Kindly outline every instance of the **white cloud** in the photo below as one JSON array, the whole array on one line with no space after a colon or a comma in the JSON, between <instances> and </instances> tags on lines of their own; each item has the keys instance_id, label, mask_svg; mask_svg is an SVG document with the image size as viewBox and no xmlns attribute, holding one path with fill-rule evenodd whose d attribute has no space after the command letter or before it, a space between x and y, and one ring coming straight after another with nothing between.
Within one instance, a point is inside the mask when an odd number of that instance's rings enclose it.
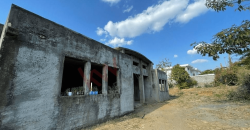
<instances>
[{"instance_id":1,"label":"white cloud","mask_svg":"<svg viewBox=\"0 0 250 130\"><path fill-rule=\"evenodd\" d=\"M178 56L179 55L174 55L174 58L177 58Z\"/></svg>"},{"instance_id":2,"label":"white cloud","mask_svg":"<svg viewBox=\"0 0 250 130\"><path fill-rule=\"evenodd\" d=\"M163 3L153 6L148 7L148 8L141 13L134 16L135 17L130 17L123 21L113 23L115 22L110 21L106 24L104 28L109 34L109 35L123 38L126 37L130 37L130 38L138 36L146 32L150 32L151 31L155 32L160 31L167 22L174 18L177 14L181 13L182 9L183 9L187 6L188 2L188 0L171 0L169 1L164 1Z\"/></svg>"},{"instance_id":3,"label":"white cloud","mask_svg":"<svg viewBox=\"0 0 250 130\"><path fill-rule=\"evenodd\" d=\"M143 34L143 33L158 32L162 30L164 26L168 23L172 23L176 22L185 23L189 21L193 18L198 16L204 13L208 10L205 5L205 0L195 0L190 4L189 5L189 0L161 0L155 5L153 5L149 7L145 10L138 14L133 16L129 16L128 18L122 21L112 22L114 21L110 21L103 27L105 28L99 28L98 26L96 33L100 36L104 34L106 35L106 38L109 37L113 38L113 40L116 38L122 39L127 38L133 38ZM120 1L121 0L101 0L103 1L116 3ZM127 9L122 12L129 12L133 7L132 5L129 9L127 5ZM192 52L188 51L188 54L193 52L196 50L192 50L190 51ZM114 45L112 44L110 43L110 45Z\"/></svg>"},{"instance_id":4,"label":"white cloud","mask_svg":"<svg viewBox=\"0 0 250 130\"><path fill-rule=\"evenodd\" d=\"M100 39L101 43L102 42L106 41L105 37L104 39Z\"/></svg>"},{"instance_id":5,"label":"white cloud","mask_svg":"<svg viewBox=\"0 0 250 130\"><path fill-rule=\"evenodd\" d=\"M119 46L130 45L133 43L133 40L127 41L123 38L119 38L115 37L114 39L108 41L110 42L106 43L106 45L111 45L115 47Z\"/></svg>"},{"instance_id":6,"label":"white cloud","mask_svg":"<svg viewBox=\"0 0 250 130\"><path fill-rule=\"evenodd\" d=\"M115 4L121 1L119 0L101 0L104 2L110 3L112 5L113 4Z\"/></svg>"},{"instance_id":7,"label":"white cloud","mask_svg":"<svg viewBox=\"0 0 250 130\"><path fill-rule=\"evenodd\" d=\"M198 16L208 11L208 8L205 6L206 0L195 0L195 2L191 4L188 5L185 11L184 11L177 16L176 21L180 22L185 23L192 19L193 18Z\"/></svg>"},{"instance_id":8,"label":"white cloud","mask_svg":"<svg viewBox=\"0 0 250 130\"><path fill-rule=\"evenodd\" d=\"M208 62L208 60L204 59L198 59L191 62L191 63L195 64L196 63L201 63Z\"/></svg>"},{"instance_id":9,"label":"white cloud","mask_svg":"<svg viewBox=\"0 0 250 130\"><path fill-rule=\"evenodd\" d=\"M130 16L130 17L122 21L116 22L110 21L106 24L104 28L109 34L110 35L114 37L118 37L122 38L127 37L132 38L140 35L147 32L157 32L163 29L164 25L169 22L173 21L178 22L187 22L193 18L207 11L208 10L205 5L204 0L197 0L193 3L189 5L188 4L189 0L171 0L167 1L164 1L157 4L149 7L141 13L138 14L134 16Z\"/></svg>"},{"instance_id":10,"label":"white cloud","mask_svg":"<svg viewBox=\"0 0 250 130\"><path fill-rule=\"evenodd\" d=\"M98 36L99 35L100 36L104 34L107 34L107 32L101 28L99 27L98 27L96 32Z\"/></svg>"},{"instance_id":11,"label":"white cloud","mask_svg":"<svg viewBox=\"0 0 250 130\"><path fill-rule=\"evenodd\" d=\"M128 12L130 12L133 8L133 6L130 7L123 11L123 13Z\"/></svg>"},{"instance_id":12,"label":"white cloud","mask_svg":"<svg viewBox=\"0 0 250 130\"><path fill-rule=\"evenodd\" d=\"M187 53L187 54L194 55L192 54L197 54L197 50L193 48L192 50L188 50Z\"/></svg>"}]
</instances>

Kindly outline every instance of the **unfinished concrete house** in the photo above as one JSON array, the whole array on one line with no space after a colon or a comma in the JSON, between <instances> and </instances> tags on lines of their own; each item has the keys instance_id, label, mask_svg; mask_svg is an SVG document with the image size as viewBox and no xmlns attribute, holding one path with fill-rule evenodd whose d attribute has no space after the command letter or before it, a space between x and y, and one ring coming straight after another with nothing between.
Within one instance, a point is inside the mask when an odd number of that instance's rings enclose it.
<instances>
[{"instance_id":1,"label":"unfinished concrete house","mask_svg":"<svg viewBox=\"0 0 250 130\"><path fill-rule=\"evenodd\" d=\"M87 37L19 7L15 5L12 5L9 15L3 27L0 23L0 33L1 33L0 46L0 129L4 130L21 129L26 130L79 129L102 122L115 117L121 116L130 112L134 111L135 104L143 103L158 102L163 101L168 99L167 77L165 73L159 70L153 70L153 63L140 53L121 47L114 49Z\"/></svg>"}]
</instances>

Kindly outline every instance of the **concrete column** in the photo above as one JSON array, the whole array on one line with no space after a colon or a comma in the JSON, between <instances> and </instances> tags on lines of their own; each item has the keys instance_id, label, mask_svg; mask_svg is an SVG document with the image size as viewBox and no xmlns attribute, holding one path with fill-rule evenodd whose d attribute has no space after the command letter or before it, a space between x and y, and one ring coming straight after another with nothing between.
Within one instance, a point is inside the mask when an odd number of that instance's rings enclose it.
<instances>
[{"instance_id":1,"label":"concrete column","mask_svg":"<svg viewBox=\"0 0 250 130\"><path fill-rule=\"evenodd\" d=\"M91 88L90 89L91 85L90 87L90 82L91 68L91 62L86 62L84 68L84 78L83 82L84 92L85 96L88 92L89 94L89 92Z\"/></svg>"},{"instance_id":2,"label":"concrete column","mask_svg":"<svg viewBox=\"0 0 250 130\"><path fill-rule=\"evenodd\" d=\"M121 95L121 85L120 76L120 72L117 68L117 76L116 74L117 81L118 91Z\"/></svg>"},{"instance_id":3,"label":"concrete column","mask_svg":"<svg viewBox=\"0 0 250 130\"><path fill-rule=\"evenodd\" d=\"M154 76L155 84L156 94L155 95L156 101L160 102L160 95L159 82L158 73L157 69L153 70L155 71L155 78Z\"/></svg>"},{"instance_id":4,"label":"concrete column","mask_svg":"<svg viewBox=\"0 0 250 130\"><path fill-rule=\"evenodd\" d=\"M140 66L139 64L140 70L139 84L140 94L140 103L145 103L145 99L144 86L143 72L142 62L140 59Z\"/></svg>"},{"instance_id":5,"label":"concrete column","mask_svg":"<svg viewBox=\"0 0 250 130\"><path fill-rule=\"evenodd\" d=\"M167 85L167 80L165 80L166 91L168 92L169 90L168 83Z\"/></svg>"},{"instance_id":6,"label":"concrete column","mask_svg":"<svg viewBox=\"0 0 250 130\"><path fill-rule=\"evenodd\" d=\"M163 83L164 91L166 91L166 87L165 80L163 80Z\"/></svg>"},{"instance_id":7,"label":"concrete column","mask_svg":"<svg viewBox=\"0 0 250 130\"><path fill-rule=\"evenodd\" d=\"M163 80L159 79L159 90L162 91L161 86L162 88L162 81Z\"/></svg>"},{"instance_id":8,"label":"concrete column","mask_svg":"<svg viewBox=\"0 0 250 130\"><path fill-rule=\"evenodd\" d=\"M102 76L102 94L103 94L107 95L108 93L108 67L106 64L104 67L103 65Z\"/></svg>"},{"instance_id":9,"label":"concrete column","mask_svg":"<svg viewBox=\"0 0 250 130\"><path fill-rule=\"evenodd\" d=\"M152 77L151 68L151 64L147 64L147 65L146 69L147 73L148 76L145 78L144 79L144 92L145 102L147 103L152 102L152 93L151 95L152 89Z\"/></svg>"}]
</instances>

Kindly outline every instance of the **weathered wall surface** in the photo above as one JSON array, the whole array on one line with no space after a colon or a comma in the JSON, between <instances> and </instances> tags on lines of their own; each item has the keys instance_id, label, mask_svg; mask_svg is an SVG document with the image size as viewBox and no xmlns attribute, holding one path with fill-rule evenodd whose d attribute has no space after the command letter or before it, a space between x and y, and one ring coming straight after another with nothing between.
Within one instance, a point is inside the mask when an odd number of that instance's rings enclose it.
<instances>
[{"instance_id":1,"label":"weathered wall surface","mask_svg":"<svg viewBox=\"0 0 250 130\"><path fill-rule=\"evenodd\" d=\"M146 69L148 73L148 76L145 76L144 79L145 95L145 101L148 103L152 102L156 102L157 101L155 97L156 93L155 95L156 90L155 90L156 88L154 86L152 70L153 69L153 65L152 63L148 65Z\"/></svg>"},{"instance_id":2,"label":"weathered wall surface","mask_svg":"<svg viewBox=\"0 0 250 130\"><path fill-rule=\"evenodd\" d=\"M203 75L191 76L191 78L195 79L198 83L197 87L198 86L202 86L203 88L204 84L208 84L214 82L215 75L213 74L206 74L208 75Z\"/></svg>"},{"instance_id":3,"label":"weathered wall surface","mask_svg":"<svg viewBox=\"0 0 250 130\"><path fill-rule=\"evenodd\" d=\"M159 80L159 79L163 80L167 80L167 76L165 72L164 72L160 70L156 69L152 71L153 75L153 82L154 92L154 96L156 100L156 101L161 102L166 100L169 99L169 93L167 89L167 85L166 84L165 91L160 91Z\"/></svg>"},{"instance_id":4,"label":"weathered wall surface","mask_svg":"<svg viewBox=\"0 0 250 130\"><path fill-rule=\"evenodd\" d=\"M115 116L119 116L125 114L134 110L133 99L133 78L132 58L113 49L57 24L25 10L13 5L7 22L11 23L11 27L18 30L20 35L15 39L5 35L0 52L0 93L1 97L0 104L0 129L22 129L31 130L35 129L39 130L56 129L77 129L100 122ZM62 79L64 56L68 56L100 64L106 64L112 67L119 67L120 94L112 95L107 95L60 97ZM115 65L112 63L114 58L117 60Z\"/></svg>"},{"instance_id":5,"label":"weathered wall surface","mask_svg":"<svg viewBox=\"0 0 250 130\"><path fill-rule=\"evenodd\" d=\"M140 67L136 66L133 65L133 73L135 74L139 74L140 76Z\"/></svg>"},{"instance_id":6,"label":"weathered wall surface","mask_svg":"<svg viewBox=\"0 0 250 130\"><path fill-rule=\"evenodd\" d=\"M169 94L167 85L167 77L166 73L160 70L158 70L156 69L158 77L158 81L159 83L159 79L164 80L166 81L166 85L165 83L164 88L165 86L164 90L166 91L161 91L159 90L159 101L164 101L168 99L169 99ZM159 88L159 84L158 87Z\"/></svg>"}]
</instances>

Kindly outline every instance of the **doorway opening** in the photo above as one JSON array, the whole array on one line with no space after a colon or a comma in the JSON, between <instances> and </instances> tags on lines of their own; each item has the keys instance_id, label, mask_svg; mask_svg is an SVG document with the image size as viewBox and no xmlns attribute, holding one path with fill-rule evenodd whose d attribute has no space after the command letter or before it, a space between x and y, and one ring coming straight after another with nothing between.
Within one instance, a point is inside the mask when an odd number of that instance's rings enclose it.
<instances>
[{"instance_id":1,"label":"doorway opening","mask_svg":"<svg viewBox=\"0 0 250 130\"><path fill-rule=\"evenodd\" d=\"M139 81L139 75L137 74L133 74L134 82L134 101L140 101L140 94Z\"/></svg>"}]
</instances>

